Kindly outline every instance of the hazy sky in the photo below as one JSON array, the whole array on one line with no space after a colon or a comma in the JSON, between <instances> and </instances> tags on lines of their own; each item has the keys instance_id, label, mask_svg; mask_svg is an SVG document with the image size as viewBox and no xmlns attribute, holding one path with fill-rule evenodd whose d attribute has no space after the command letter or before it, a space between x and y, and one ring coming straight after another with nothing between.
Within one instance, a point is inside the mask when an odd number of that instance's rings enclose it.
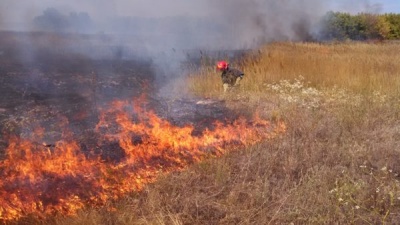
<instances>
[{"instance_id":1,"label":"hazy sky","mask_svg":"<svg viewBox=\"0 0 400 225\"><path fill-rule=\"evenodd\" d=\"M107 18L114 15L129 16L152 17L159 17L180 15L207 16L210 12L214 13L221 9L215 8L211 0L0 0L0 18L4 23L15 22L19 23L23 21L30 20L34 17L40 15L45 8L52 7L67 11L88 12L91 17L96 18ZM400 1L396 0L320 0L321 3L326 5L327 9L347 11L354 12L375 9L384 12L393 12L400 13ZM229 0L220 0L220 2L227 2L223 4L230 4Z\"/></svg>"},{"instance_id":2,"label":"hazy sky","mask_svg":"<svg viewBox=\"0 0 400 225\"><path fill-rule=\"evenodd\" d=\"M354 13L361 11L370 11L380 13L400 13L400 1L396 0L358 0L360 1L354 0L338 0L334 1L332 0L330 6L333 10L346 11Z\"/></svg>"},{"instance_id":3,"label":"hazy sky","mask_svg":"<svg viewBox=\"0 0 400 225\"><path fill-rule=\"evenodd\" d=\"M314 29L319 17L330 10L337 11L344 11L353 13L362 12L384 13L389 12L400 13L400 0L275 0L0 0L0 29L31 30L34 18L42 15L45 9L54 8L64 15L68 15L72 12L87 12L96 26L95 32L113 29L117 26L125 30L125 24L121 24L120 20L115 20L116 17L138 17L159 18L171 16L190 16L203 18L216 23L207 24L208 28L202 31L195 27L191 26L177 34L180 38L171 37L175 45L182 42L181 37L186 34L186 41L196 42L200 35L206 33L210 36L221 34L211 27L216 24L223 27L227 30L233 32L238 43L246 43L251 42L260 37L270 40L283 38L295 39L302 38Z\"/></svg>"},{"instance_id":4,"label":"hazy sky","mask_svg":"<svg viewBox=\"0 0 400 225\"><path fill-rule=\"evenodd\" d=\"M400 1L396 0L382 0L380 1L376 1L378 2L382 2L383 4L383 11L386 12L391 12L400 13Z\"/></svg>"}]
</instances>

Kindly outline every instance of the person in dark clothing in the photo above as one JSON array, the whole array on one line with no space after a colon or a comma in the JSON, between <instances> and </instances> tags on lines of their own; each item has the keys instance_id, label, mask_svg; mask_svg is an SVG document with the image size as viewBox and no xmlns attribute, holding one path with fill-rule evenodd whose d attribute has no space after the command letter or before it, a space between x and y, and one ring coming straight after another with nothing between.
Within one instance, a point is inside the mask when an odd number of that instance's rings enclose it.
<instances>
[{"instance_id":1,"label":"person in dark clothing","mask_svg":"<svg viewBox=\"0 0 400 225\"><path fill-rule=\"evenodd\" d=\"M239 70L234 68L230 68L228 63L225 61L220 61L218 62L217 63L217 70L222 71L221 77L223 85L224 92L226 92L233 88L234 87L238 86L243 78L244 74L243 72Z\"/></svg>"}]
</instances>

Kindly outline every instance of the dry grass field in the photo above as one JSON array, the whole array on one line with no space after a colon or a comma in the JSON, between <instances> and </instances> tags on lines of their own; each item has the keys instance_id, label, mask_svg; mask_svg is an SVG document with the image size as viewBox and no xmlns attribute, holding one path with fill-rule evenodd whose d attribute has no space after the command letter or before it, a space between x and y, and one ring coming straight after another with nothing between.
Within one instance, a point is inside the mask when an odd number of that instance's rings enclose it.
<instances>
[{"instance_id":1,"label":"dry grass field","mask_svg":"<svg viewBox=\"0 0 400 225\"><path fill-rule=\"evenodd\" d=\"M186 170L165 175L139 193L133 193L118 201L110 202L105 206L81 210L76 217L66 217L52 218L47 221L33 221L29 218L19 221L19 224L92 225L103 224L111 225L150 224L364 224L398 224L400 215L400 43L332 43L328 44L306 43L274 43L265 46L231 65L246 72L240 87L223 95L219 73L215 71L214 66L205 64L200 71L189 75L186 82L192 93L201 97L221 100L231 109L246 115L257 113L263 118L273 121L283 120L286 124L287 132L279 137L248 148L232 152L219 158L213 158L194 165Z\"/></svg>"}]
</instances>

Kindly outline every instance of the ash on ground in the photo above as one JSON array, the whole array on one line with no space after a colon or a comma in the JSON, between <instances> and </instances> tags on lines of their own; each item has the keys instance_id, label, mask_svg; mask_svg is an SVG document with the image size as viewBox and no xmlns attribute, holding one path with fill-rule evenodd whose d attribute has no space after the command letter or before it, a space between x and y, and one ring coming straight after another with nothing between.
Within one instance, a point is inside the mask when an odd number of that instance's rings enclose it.
<instances>
[{"instance_id":1,"label":"ash on ground","mask_svg":"<svg viewBox=\"0 0 400 225\"><path fill-rule=\"evenodd\" d=\"M1 49L0 60L0 129L2 133L0 140L0 158L4 157L10 135L29 139L41 145L51 146L56 142L65 138L77 139L82 145L82 149L93 149L101 151L104 146L98 146L94 130L99 120L99 108L103 107L114 100L131 100L138 97L144 93L148 95L148 107L162 118L177 126L192 125L195 129L193 135L199 134L205 129L212 129L214 120L231 121L238 116L226 108L223 101L217 101L209 99L181 98L170 98L156 95L160 87L157 81L156 67L151 59L133 56L128 58L121 57L119 53L115 54L110 50L111 54L104 58L95 58L60 49L52 50L47 47L31 49L28 53L23 47L19 47L18 37L30 34L12 33L5 33L0 40L0 46L8 46ZM65 130L71 131L66 135ZM109 143L111 147L116 143ZM44 129L38 132L37 128Z\"/></svg>"}]
</instances>

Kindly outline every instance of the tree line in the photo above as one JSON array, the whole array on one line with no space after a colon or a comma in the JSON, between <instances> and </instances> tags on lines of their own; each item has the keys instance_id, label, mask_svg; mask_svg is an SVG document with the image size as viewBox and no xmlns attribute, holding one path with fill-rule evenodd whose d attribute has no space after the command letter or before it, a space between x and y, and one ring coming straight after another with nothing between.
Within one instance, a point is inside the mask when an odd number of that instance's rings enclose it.
<instances>
[{"instance_id":1,"label":"tree line","mask_svg":"<svg viewBox=\"0 0 400 225\"><path fill-rule=\"evenodd\" d=\"M389 13L385 14L379 14L365 13L353 14L341 12L334 12L330 11L322 18L320 26L320 38L324 40L344 40L348 39L353 40L368 40L372 39L385 40L396 40L400 39L400 14Z\"/></svg>"},{"instance_id":2,"label":"tree line","mask_svg":"<svg viewBox=\"0 0 400 225\"><path fill-rule=\"evenodd\" d=\"M311 36L319 40L337 40L341 41L346 40L400 40L400 14L390 13L383 14L365 13L352 14L344 12L336 12L330 11L323 16L319 21L318 32L313 32L309 30ZM46 31L57 31L62 32L66 31L85 32L90 32L95 30L95 24L90 17L88 13L84 12L73 12L65 15L54 8L47 8L42 15L35 17L33 21L35 28ZM144 28L151 27L156 30L171 29L178 33L183 26L177 26L175 20L163 20L161 21L154 19L147 20L134 17L128 17L113 21L118 25L113 27L121 30L126 31L127 27L132 28L137 32ZM195 26L203 26L206 30L210 28L209 25L197 22ZM188 22L186 27L190 27L190 21L185 20ZM176 26L166 26L169 24Z\"/></svg>"},{"instance_id":3,"label":"tree line","mask_svg":"<svg viewBox=\"0 0 400 225\"><path fill-rule=\"evenodd\" d=\"M42 15L35 17L33 21L33 24L37 29L47 31L56 31L60 32L70 30L77 32L87 32L93 30L93 22L88 13L84 12L72 12L68 14L64 14L54 8L47 8Z\"/></svg>"}]
</instances>

